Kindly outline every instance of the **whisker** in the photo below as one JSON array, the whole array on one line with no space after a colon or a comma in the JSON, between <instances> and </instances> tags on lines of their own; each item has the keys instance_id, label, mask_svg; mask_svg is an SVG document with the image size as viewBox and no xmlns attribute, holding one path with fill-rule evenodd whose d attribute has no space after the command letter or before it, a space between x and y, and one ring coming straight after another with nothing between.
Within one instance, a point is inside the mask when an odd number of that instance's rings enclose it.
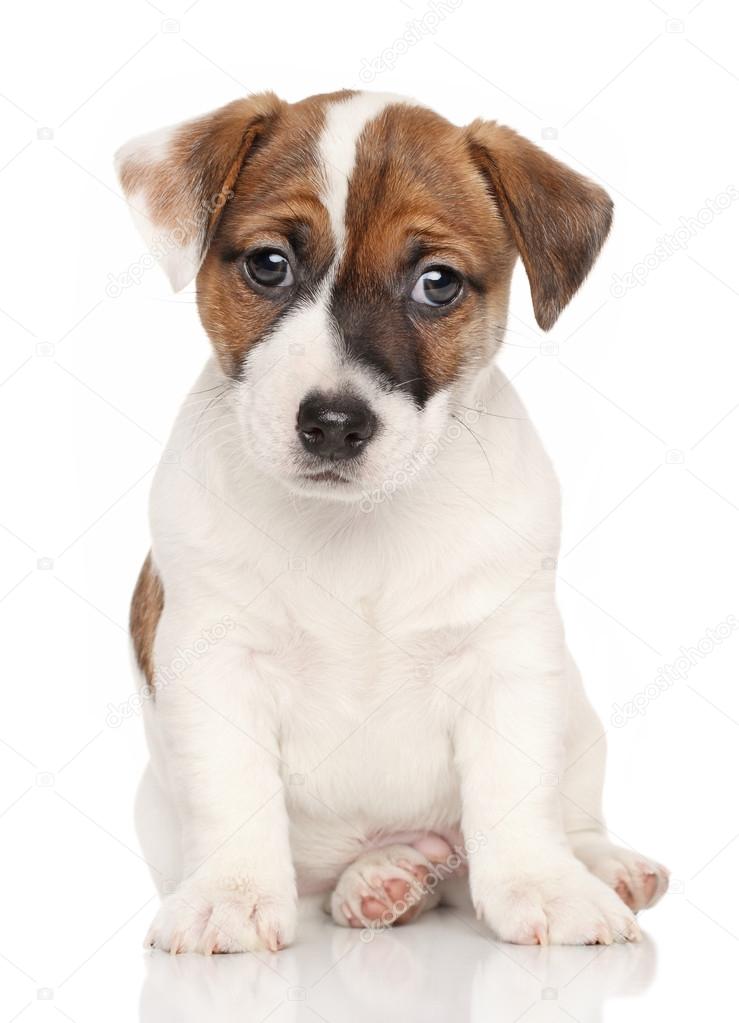
<instances>
[{"instance_id":1,"label":"whisker","mask_svg":"<svg viewBox=\"0 0 739 1023\"><path fill-rule=\"evenodd\" d=\"M469 407L453 399L450 403L471 412L482 415L513 421L531 422L529 417L510 416L492 412L486 410Z\"/></svg>"},{"instance_id":2,"label":"whisker","mask_svg":"<svg viewBox=\"0 0 739 1023\"><path fill-rule=\"evenodd\" d=\"M190 413L181 419L181 425L186 426L198 417L203 414L204 399L202 402L194 403L194 407L185 409L185 412ZM212 422L215 418L231 412L231 406L227 405L213 410L213 414L210 415L208 421Z\"/></svg>"},{"instance_id":3,"label":"whisker","mask_svg":"<svg viewBox=\"0 0 739 1023\"><path fill-rule=\"evenodd\" d=\"M488 466L491 480L494 486L495 481L491 462L478 435L460 418L452 413L452 418L456 420L461 425L469 432L479 447Z\"/></svg>"},{"instance_id":4,"label":"whisker","mask_svg":"<svg viewBox=\"0 0 739 1023\"><path fill-rule=\"evenodd\" d=\"M418 377L412 378L393 385L392 384L391 391L399 390L408 384L424 380L423 377Z\"/></svg>"},{"instance_id":5,"label":"whisker","mask_svg":"<svg viewBox=\"0 0 739 1023\"><path fill-rule=\"evenodd\" d=\"M221 401L227 396L227 386L224 386L219 393L212 398L208 400L203 409L199 413L195 412L187 425L197 416L196 420L190 429L190 439L185 447L185 451L190 451L198 439L203 440L202 436L199 437L198 431L204 416ZM206 422L211 426L225 422L228 426L231 419L231 409L228 407L222 409L218 409L215 416L211 416ZM205 436L209 435L207 430Z\"/></svg>"},{"instance_id":6,"label":"whisker","mask_svg":"<svg viewBox=\"0 0 739 1023\"><path fill-rule=\"evenodd\" d=\"M205 407L202 411L193 429L193 434L197 429L198 425L205 414L220 401L225 397L228 391L230 384L226 382L218 394L209 400Z\"/></svg>"},{"instance_id":7,"label":"whisker","mask_svg":"<svg viewBox=\"0 0 739 1023\"><path fill-rule=\"evenodd\" d=\"M192 396L204 394L212 392L214 390L228 386L228 380L224 383L217 384L212 387L203 389L198 391L191 391L189 397Z\"/></svg>"},{"instance_id":8,"label":"whisker","mask_svg":"<svg viewBox=\"0 0 739 1023\"><path fill-rule=\"evenodd\" d=\"M194 453L206 443L219 434L227 430L233 430L232 420L219 425L199 436L195 436L184 450L189 453Z\"/></svg>"}]
</instances>

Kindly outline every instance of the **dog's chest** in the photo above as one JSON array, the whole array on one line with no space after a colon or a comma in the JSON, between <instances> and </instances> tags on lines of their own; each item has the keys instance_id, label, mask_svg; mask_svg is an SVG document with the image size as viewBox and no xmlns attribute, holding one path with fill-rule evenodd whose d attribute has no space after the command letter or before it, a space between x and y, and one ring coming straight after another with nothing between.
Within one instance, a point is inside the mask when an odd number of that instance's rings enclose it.
<instances>
[{"instance_id":1,"label":"dog's chest","mask_svg":"<svg viewBox=\"0 0 739 1023\"><path fill-rule=\"evenodd\" d=\"M392 614L391 602L341 591L341 599L325 593L319 598L310 580L292 581L290 631L280 630L281 641L255 660L264 681L272 688L279 706L282 770L293 815L324 819L331 827L344 815L369 834L374 828L428 828L435 822L453 824L458 803L456 773L453 762L452 733L457 705L445 690L453 667L444 650L444 637L436 629L422 629L423 614Z\"/></svg>"},{"instance_id":2,"label":"dog's chest","mask_svg":"<svg viewBox=\"0 0 739 1023\"><path fill-rule=\"evenodd\" d=\"M332 670L306 674L286 700L280 732L283 773L293 811L315 820L324 819L330 828L343 817L351 820L369 836L373 830L427 828L437 821L451 824L455 813L457 782L453 761L452 732L453 706L447 696L437 689L426 670L403 663L389 652L375 651L375 657L339 661Z\"/></svg>"},{"instance_id":3,"label":"dog's chest","mask_svg":"<svg viewBox=\"0 0 739 1023\"><path fill-rule=\"evenodd\" d=\"M278 717L281 766L293 820L302 817L314 827L323 820L330 831L347 819L368 835L377 828L399 830L453 826L459 821L458 779L453 757L453 735L463 690L475 674L474 654L465 648L465 640L508 593L509 579L495 580L469 541L475 527L484 528L469 514L464 535L441 529L437 510L434 535L409 520L387 522L388 530L368 524L343 533L333 528L322 545L312 540L315 555L291 560L290 566L249 606L242 625L251 667L274 696ZM306 537L316 532L313 521L301 524L307 535L290 538L296 549L310 550Z\"/></svg>"}]
</instances>

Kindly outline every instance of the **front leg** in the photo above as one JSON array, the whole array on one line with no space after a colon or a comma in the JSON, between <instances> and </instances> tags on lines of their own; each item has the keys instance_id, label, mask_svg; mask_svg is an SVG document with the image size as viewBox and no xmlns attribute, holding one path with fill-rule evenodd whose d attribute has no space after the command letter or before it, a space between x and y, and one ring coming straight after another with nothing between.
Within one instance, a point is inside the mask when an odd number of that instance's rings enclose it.
<instances>
[{"instance_id":1,"label":"front leg","mask_svg":"<svg viewBox=\"0 0 739 1023\"><path fill-rule=\"evenodd\" d=\"M262 949L275 950L289 943L295 933L296 889L289 844L288 821L281 778L274 696L252 667L248 650L240 641L234 616L165 611L158 629L155 651L157 685L151 713L154 744L174 798L181 828L183 876L175 892L165 898L146 939L150 946L173 952L234 952ZM203 620L215 623L210 629L211 640L203 642Z\"/></svg>"},{"instance_id":2,"label":"front leg","mask_svg":"<svg viewBox=\"0 0 739 1023\"><path fill-rule=\"evenodd\" d=\"M480 667L464 697L455 732L455 753L461 780L463 835L484 834L487 841L472 843L469 859L471 895L478 913L501 939L522 944L586 944L639 939L639 930L633 915L613 891L586 870L573 855L564 833L559 785L564 768L564 738L566 722L565 648L560 619L553 597L536 576L471 637Z\"/></svg>"}]
</instances>

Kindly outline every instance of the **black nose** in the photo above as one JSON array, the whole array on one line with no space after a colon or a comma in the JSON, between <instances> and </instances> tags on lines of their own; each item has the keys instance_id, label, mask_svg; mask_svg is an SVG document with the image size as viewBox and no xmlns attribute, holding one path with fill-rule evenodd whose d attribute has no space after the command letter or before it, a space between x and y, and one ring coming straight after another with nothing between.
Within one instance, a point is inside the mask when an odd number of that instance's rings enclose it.
<instances>
[{"instance_id":1,"label":"black nose","mask_svg":"<svg viewBox=\"0 0 739 1023\"><path fill-rule=\"evenodd\" d=\"M303 400L298 411L297 428L302 444L306 450L323 458L334 460L344 460L353 458L360 454L374 433L376 420L368 406L360 399L350 395L327 395L315 393Z\"/></svg>"}]
</instances>

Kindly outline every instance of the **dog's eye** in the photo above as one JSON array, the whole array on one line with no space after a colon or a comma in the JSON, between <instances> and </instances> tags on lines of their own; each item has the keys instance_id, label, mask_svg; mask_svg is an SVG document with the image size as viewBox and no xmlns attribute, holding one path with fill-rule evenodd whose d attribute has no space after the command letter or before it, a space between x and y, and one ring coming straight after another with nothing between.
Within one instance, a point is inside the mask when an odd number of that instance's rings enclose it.
<instances>
[{"instance_id":1,"label":"dog's eye","mask_svg":"<svg viewBox=\"0 0 739 1023\"><path fill-rule=\"evenodd\" d=\"M294 284L294 276L288 259L279 250L261 249L247 255L244 260L245 271L252 280L265 287L286 287Z\"/></svg>"},{"instance_id":2,"label":"dog's eye","mask_svg":"<svg viewBox=\"0 0 739 1023\"><path fill-rule=\"evenodd\" d=\"M418 278L410 297L417 303L434 306L442 306L450 304L460 294L462 287L462 281L457 272L447 267L439 266L426 271Z\"/></svg>"}]
</instances>

